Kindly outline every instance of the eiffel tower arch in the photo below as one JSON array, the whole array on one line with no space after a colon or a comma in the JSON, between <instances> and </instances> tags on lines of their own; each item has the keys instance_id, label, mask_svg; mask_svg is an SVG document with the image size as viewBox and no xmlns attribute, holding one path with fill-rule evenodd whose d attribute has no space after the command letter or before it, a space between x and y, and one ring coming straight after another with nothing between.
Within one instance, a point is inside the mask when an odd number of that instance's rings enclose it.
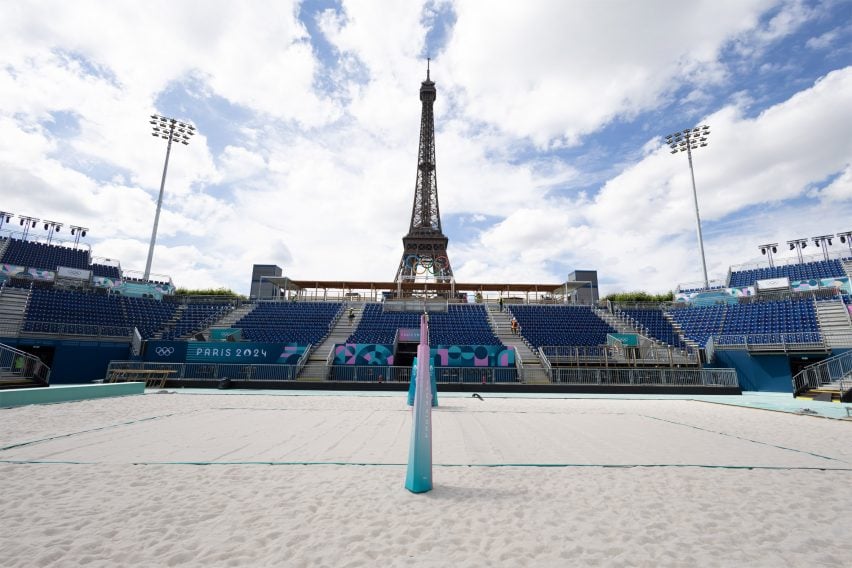
<instances>
[{"instance_id":1,"label":"eiffel tower arch","mask_svg":"<svg viewBox=\"0 0 852 568\"><path fill-rule=\"evenodd\" d=\"M436 97L435 83L431 81L428 62L426 80L421 83L420 96L422 107L415 192L409 231L403 238L403 253L394 282L411 281L422 279L448 283L453 280L453 274L447 251L448 238L442 233L437 188L433 107Z\"/></svg>"}]
</instances>

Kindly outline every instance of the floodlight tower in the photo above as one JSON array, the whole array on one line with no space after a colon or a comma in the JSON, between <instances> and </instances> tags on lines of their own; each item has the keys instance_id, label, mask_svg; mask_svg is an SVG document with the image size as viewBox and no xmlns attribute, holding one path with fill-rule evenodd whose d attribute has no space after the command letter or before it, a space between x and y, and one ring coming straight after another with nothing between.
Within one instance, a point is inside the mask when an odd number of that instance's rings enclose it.
<instances>
[{"instance_id":1,"label":"floodlight tower","mask_svg":"<svg viewBox=\"0 0 852 568\"><path fill-rule=\"evenodd\" d=\"M773 254L777 253L777 249L778 243L769 243L767 244L759 245L759 248L762 254L767 256L770 268L774 268Z\"/></svg>"},{"instance_id":2,"label":"floodlight tower","mask_svg":"<svg viewBox=\"0 0 852 568\"><path fill-rule=\"evenodd\" d=\"M166 177L172 141L187 145L190 139L195 133L195 127L187 123L156 114L152 114L149 121L153 128L152 136L167 140L167 148L154 222L144 275L144 280L148 280L150 273L156 239Z\"/></svg>"},{"instance_id":3,"label":"floodlight tower","mask_svg":"<svg viewBox=\"0 0 852 568\"><path fill-rule=\"evenodd\" d=\"M23 227L23 231L22 240L27 240L28 235L30 228L35 228L37 223L40 219L28 216L19 215L19 224Z\"/></svg>"},{"instance_id":4,"label":"floodlight tower","mask_svg":"<svg viewBox=\"0 0 852 568\"><path fill-rule=\"evenodd\" d=\"M84 227L78 226L71 226L71 235L75 237L74 241L75 249L79 246L79 242L81 237L86 237L87 232L89 229Z\"/></svg>"},{"instance_id":5,"label":"floodlight tower","mask_svg":"<svg viewBox=\"0 0 852 568\"><path fill-rule=\"evenodd\" d=\"M823 235L819 236L812 237L812 241L816 246L821 248L825 259L827 262L829 259L829 254L828 247L832 245L832 240L834 237L834 235Z\"/></svg>"},{"instance_id":6,"label":"floodlight tower","mask_svg":"<svg viewBox=\"0 0 852 568\"><path fill-rule=\"evenodd\" d=\"M705 289L709 289L709 281L706 264L701 224L694 172L692 155L692 151L700 147L707 147L710 131L708 125L702 125L690 129L686 129L666 136L666 143L671 150L672 155L681 152L687 152L691 176L695 210L697 227L697 235L705 285Z\"/></svg>"},{"instance_id":7,"label":"floodlight tower","mask_svg":"<svg viewBox=\"0 0 852 568\"><path fill-rule=\"evenodd\" d=\"M847 231L845 232L841 232L836 234L837 238L839 238L840 242L848 245L849 249L849 256L852 257L852 231Z\"/></svg>"},{"instance_id":8,"label":"floodlight tower","mask_svg":"<svg viewBox=\"0 0 852 568\"><path fill-rule=\"evenodd\" d=\"M0 211L0 229L1 231L4 224L5 223L9 223L12 217L14 217L14 214L10 212Z\"/></svg>"},{"instance_id":9,"label":"floodlight tower","mask_svg":"<svg viewBox=\"0 0 852 568\"><path fill-rule=\"evenodd\" d=\"M50 244L55 231L56 232L60 232L60 230L63 225L63 223L47 220L43 220L44 225L44 229L48 231L47 243Z\"/></svg>"},{"instance_id":10,"label":"floodlight tower","mask_svg":"<svg viewBox=\"0 0 852 568\"><path fill-rule=\"evenodd\" d=\"M807 239L795 239L787 242L791 251L796 249L798 259L800 264L804 263L802 249L807 248Z\"/></svg>"}]
</instances>

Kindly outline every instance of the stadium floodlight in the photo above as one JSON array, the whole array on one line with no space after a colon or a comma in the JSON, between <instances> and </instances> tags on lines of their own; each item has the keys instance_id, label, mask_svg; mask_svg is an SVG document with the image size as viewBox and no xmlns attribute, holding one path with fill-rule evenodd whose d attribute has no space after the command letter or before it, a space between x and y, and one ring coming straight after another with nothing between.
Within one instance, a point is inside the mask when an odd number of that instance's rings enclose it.
<instances>
[{"instance_id":1,"label":"stadium floodlight","mask_svg":"<svg viewBox=\"0 0 852 568\"><path fill-rule=\"evenodd\" d=\"M58 222L47 220L43 220L44 224L44 227L48 232L47 242L49 245L55 232L59 232L63 224Z\"/></svg>"},{"instance_id":2,"label":"stadium floodlight","mask_svg":"<svg viewBox=\"0 0 852 568\"><path fill-rule=\"evenodd\" d=\"M828 261L829 259L829 254L828 247L832 245L832 240L834 237L834 235L819 235L812 238L813 243L822 250L825 260Z\"/></svg>"},{"instance_id":3,"label":"stadium floodlight","mask_svg":"<svg viewBox=\"0 0 852 568\"><path fill-rule=\"evenodd\" d=\"M40 219L28 216L19 215L19 223L23 228L23 240L27 239L29 232L30 228L35 228Z\"/></svg>"},{"instance_id":4,"label":"stadium floodlight","mask_svg":"<svg viewBox=\"0 0 852 568\"><path fill-rule=\"evenodd\" d=\"M669 134L664 138L673 155L679 152L687 152L691 176L697 227L697 235L704 279L705 289L709 289L709 280L707 271L697 193L696 189L692 155L692 151L701 147L707 147L711 128L707 124Z\"/></svg>"},{"instance_id":5,"label":"stadium floodlight","mask_svg":"<svg viewBox=\"0 0 852 568\"><path fill-rule=\"evenodd\" d=\"M0 211L0 229L1 231L4 223L9 223L12 217L14 217L14 214L10 212Z\"/></svg>"},{"instance_id":6,"label":"stadium floodlight","mask_svg":"<svg viewBox=\"0 0 852 568\"><path fill-rule=\"evenodd\" d=\"M75 237L74 244L76 249L78 247L79 243L81 237L86 237L87 232L89 229L85 227L77 226L70 226L71 231L71 235Z\"/></svg>"},{"instance_id":7,"label":"stadium floodlight","mask_svg":"<svg viewBox=\"0 0 852 568\"><path fill-rule=\"evenodd\" d=\"M807 248L807 239L795 239L787 242L791 251L796 249L798 259L800 264L804 262L803 258L802 249Z\"/></svg>"},{"instance_id":8,"label":"stadium floodlight","mask_svg":"<svg viewBox=\"0 0 852 568\"><path fill-rule=\"evenodd\" d=\"M759 245L759 249L763 255L767 256L770 268L774 267L773 254L777 253L778 243L766 243L768 244Z\"/></svg>"},{"instance_id":9,"label":"stadium floodlight","mask_svg":"<svg viewBox=\"0 0 852 568\"><path fill-rule=\"evenodd\" d=\"M190 139L195 133L195 127L188 123L156 114L151 114L149 122L152 126L152 136L167 140L167 148L153 227L144 275L144 280L149 279L155 245L167 171L171 147L173 142L188 145Z\"/></svg>"},{"instance_id":10,"label":"stadium floodlight","mask_svg":"<svg viewBox=\"0 0 852 568\"><path fill-rule=\"evenodd\" d=\"M841 241L839 242L846 244L849 248L849 257L852 257L852 231L847 231L845 232L836 233L836 237Z\"/></svg>"}]
</instances>

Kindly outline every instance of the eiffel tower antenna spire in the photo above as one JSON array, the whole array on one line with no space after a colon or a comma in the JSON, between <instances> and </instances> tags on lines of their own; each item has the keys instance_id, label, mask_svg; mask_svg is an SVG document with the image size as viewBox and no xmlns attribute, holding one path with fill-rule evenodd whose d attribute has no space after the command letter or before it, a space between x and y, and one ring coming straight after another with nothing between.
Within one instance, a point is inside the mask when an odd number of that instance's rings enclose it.
<instances>
[{"instance_id":1,"label":"eiffel tower antenna spire","mask_svg":"<svg viewBox=\"0 0 852 568\"><path fill-rule=\"evenodd\" d=\"M418 162L414 200L410 225L408 234L403 237L404 252L394 281L411 280L420 277L441 282L450 282L454 277L447 253L448 238L442 233L438 201L436 170L433 106L436 99L435 83L430 80L430 64L431 58L427 58L427 78L421 84L420 90L421 110L421 122L418 155Z\"/></svg>"}]
</instances>

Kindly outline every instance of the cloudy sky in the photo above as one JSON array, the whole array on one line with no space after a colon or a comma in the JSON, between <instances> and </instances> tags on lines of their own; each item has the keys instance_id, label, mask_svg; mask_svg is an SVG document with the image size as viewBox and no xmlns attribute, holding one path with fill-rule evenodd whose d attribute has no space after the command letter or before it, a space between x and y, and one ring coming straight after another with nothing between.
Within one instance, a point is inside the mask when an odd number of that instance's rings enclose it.
<instances>
[{"instance_id":1,"label":"cloudy sky","mask_svg":"<svg viewBox=\"0 0 852 568\"><path fill-rule=\"evenodd\" d=\"M420 114L418 91L429 55L438 92L435 108L438 192L450 257L457 281L563 282L574 269L598 269L603 293L642 289L659 293L701 278L687 156L670 154L663 144L664 134L705 123L712 127L710 145L695 152L695 169L710 278L724 278L730 265L759 260L758 244L852 230L852 0L492 1L173 1L5 1L0 8L0 210L92 228L86 239L96 256L120 259L123 269L144 269L165 153L165 141L151 136L148 115L157 113L193 122L200 134L172 152L153 271L171 275L178 286L224 286L247 293L252 263L278 263L291 278L392 280L399 262L413 202Z\"/></svg>"}]
</instances>

